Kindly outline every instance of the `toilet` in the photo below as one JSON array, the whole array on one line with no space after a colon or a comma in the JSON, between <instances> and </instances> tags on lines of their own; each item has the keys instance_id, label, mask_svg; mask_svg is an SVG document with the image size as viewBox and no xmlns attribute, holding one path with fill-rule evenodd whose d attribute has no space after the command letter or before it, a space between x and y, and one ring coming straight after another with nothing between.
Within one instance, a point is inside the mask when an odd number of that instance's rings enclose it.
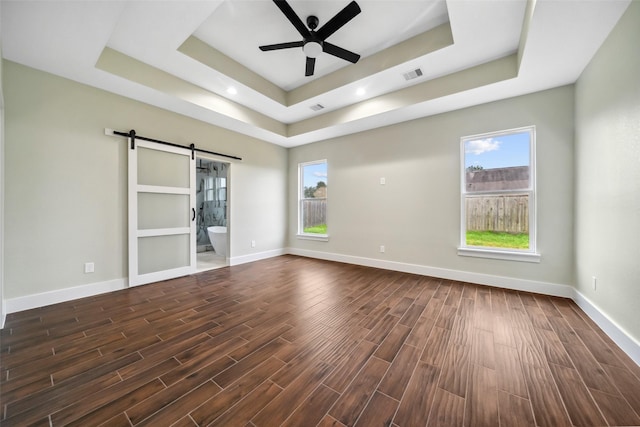
<instances>
[{"instance_id":1,"label":"toilet","mask_svg":"<svg viewBox=\"0 0 640 427\"><path fill-rule=\"evenodd\" d=\"M216 254L221 256L226 257L227 235L227 227L223 226L212 226L207 228L208 235L211 243Z\"/></svg>"}]
</instances>

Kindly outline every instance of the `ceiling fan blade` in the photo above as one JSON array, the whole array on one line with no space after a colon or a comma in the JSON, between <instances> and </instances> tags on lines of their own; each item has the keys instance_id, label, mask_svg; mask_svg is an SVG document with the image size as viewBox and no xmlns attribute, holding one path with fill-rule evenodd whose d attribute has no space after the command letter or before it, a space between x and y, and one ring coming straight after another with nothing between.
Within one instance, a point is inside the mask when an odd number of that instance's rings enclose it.
<instances>
[{"instance_id":1,"label":"ceiling fan blade","mask_svg":"<svg viewBox=\"0 0 640 427\"><path fill-rule=\"evenodd\" d=\"M310 37L310 33L306 26L303 22L293 10L286 0L273 0L276 5L283 13L294 26L297 30L305 39Z\"/></svg>"},{"instance_id":2,"label":"ceiling fan blade","mask_svg":"<svg viewBox=\"0 0 640 427\"><path fill-rule=\"evenodd\" d=\"M290 42L275 44L259 46L260 50L265 51L277 50L282 49L301 47L304 45L304 41L297 41L295 42Z\"/></svg>"},{"instance_id":3,"label":"ceiling fan blade","mask_svg":"<svg viewBox=\"0 0 640 427\"><path fill-rule=\"evenodd\" d=\"M320 40L324 40L352 19L362 11L354 0L343 9L339 12L331 19L320 28L316 33Z\"/></svg>"},{"instance_id":4,"label":"ceiling fan blade","mask_svg":"<svg viewBox=\"0 0 640 427\"><path fill-rule=\"evenodd\" d=\"M323 52L327 53L345 60L350 62L355 63L360 59L360 55L347 50L332 44L325 41L323 44Z\"/></svg>"},{"instance_id":5,"label":"ceiling fan blade","mask_svg":"<svg viewBox=\"0 0 640 427\"><path fill-rule=\"evenodd\" d=\"M307 57L306 60L306 65L305 76L312 76L314 73L315 63L316 59L315 58Z\"/></svg>"}]
</instances>

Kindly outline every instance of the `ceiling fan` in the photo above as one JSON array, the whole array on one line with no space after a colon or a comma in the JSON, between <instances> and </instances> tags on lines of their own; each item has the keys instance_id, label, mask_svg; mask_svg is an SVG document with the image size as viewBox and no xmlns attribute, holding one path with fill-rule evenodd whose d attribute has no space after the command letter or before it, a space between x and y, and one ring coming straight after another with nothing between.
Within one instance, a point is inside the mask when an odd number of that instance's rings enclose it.
<instances>
[{"instance_id":1,"label":"ceiling fan","mask_svg":"<svg viewBox=\"0 0 640 427\"><path fill-rule=\"evenodd\" d=\"M324 52L350 62L355 63L359 60L360 55L347 50L327 42L326 39L361 12L361 10L356 1L352 1L319 29L316 31L319 21L317 17L312 15L306 18L307 27L302 21L287 2L286 0L273 0L276 5L293 25L302 36L304 40L283 43L259 46L262 51L267 51L284 49L302 47L306 57L306 63L305 76L312 76L314 72L316 57L322 52Z\"/></svg>"}]
</instances>

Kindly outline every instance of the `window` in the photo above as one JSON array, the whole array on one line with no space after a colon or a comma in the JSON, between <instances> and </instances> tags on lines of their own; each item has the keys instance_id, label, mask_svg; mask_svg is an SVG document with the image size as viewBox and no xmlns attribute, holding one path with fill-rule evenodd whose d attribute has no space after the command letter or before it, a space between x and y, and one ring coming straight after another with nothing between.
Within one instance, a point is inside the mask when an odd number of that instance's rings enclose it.
<instances>
[{"instance_id":1,"label":"window","mask_svg":"<svg viewBox=\"0 0 640 427\"><path fill-rule=\"evenodd\" d=\"M326 221L327 193L328 188L327 181L327 164L326 160L315 161L299 164L299 205L298 214L299 218L298 235L303 238L308 238L320 240L327 240L327 219Z\"/></svg>"},{"instance_id":2,"label":"window","mask_svg":"<svg viewBox=\"0 0 640 427\"><path fill-rule=\"evenodd\" d=\"M204 200L207 201L226 201L226 178L221 177L205 176L204 187L205 185Z\"/></svg>"},{"instance_id":3,"label":"window","mask_svg":"<svg viewBox=\"0 0 640 427\"><path fill-rule=\"evenodd\" d=\"M461 245L458 251L459 255L526 261L539 262L539 256L536 252L535 227L535 127L516 129L461 138L462 163L461 216Z\"/></svg>"},{"instance_id":4,"label":"window","mask_svg":"<svg viewBox=\"0 0 640 427\"><path fill-rule=\"evenodd\" d=\"M205 187L204 198L205 201L213 201L214 199L214 190L215 192L214 183L214 177L212 176L207 176L204 180Z\"/></svg>"}]
</instances>

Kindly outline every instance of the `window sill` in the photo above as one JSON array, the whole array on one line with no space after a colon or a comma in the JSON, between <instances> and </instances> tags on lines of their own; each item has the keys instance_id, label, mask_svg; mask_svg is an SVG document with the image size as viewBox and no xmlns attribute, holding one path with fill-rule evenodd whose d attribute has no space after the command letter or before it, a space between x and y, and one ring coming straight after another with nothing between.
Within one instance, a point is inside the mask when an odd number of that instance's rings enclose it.
<instances>
[{"instance_id":1,"label":"window sill","mask_svg":"<svg viewBox=\"0 0 640 427\"><path fill-rule=\"evenodd\" d=\"M481 248L458 248L458 255L463 256L496 259L514 261L535 263L539 263L541 259L541 255L539 253L521 252L502 250L498 250Z\"/></svg>"},{"instance_id":2,"label":"window sill","mask_svg":"<svg viewBox=\"0 0 640 427\"><path fill-rule=\"evenodd\" d=\"M297 234L297 238L303 240L324 241L329 241L329 236L325 234Z\"/></svg>"}]
</instances>

